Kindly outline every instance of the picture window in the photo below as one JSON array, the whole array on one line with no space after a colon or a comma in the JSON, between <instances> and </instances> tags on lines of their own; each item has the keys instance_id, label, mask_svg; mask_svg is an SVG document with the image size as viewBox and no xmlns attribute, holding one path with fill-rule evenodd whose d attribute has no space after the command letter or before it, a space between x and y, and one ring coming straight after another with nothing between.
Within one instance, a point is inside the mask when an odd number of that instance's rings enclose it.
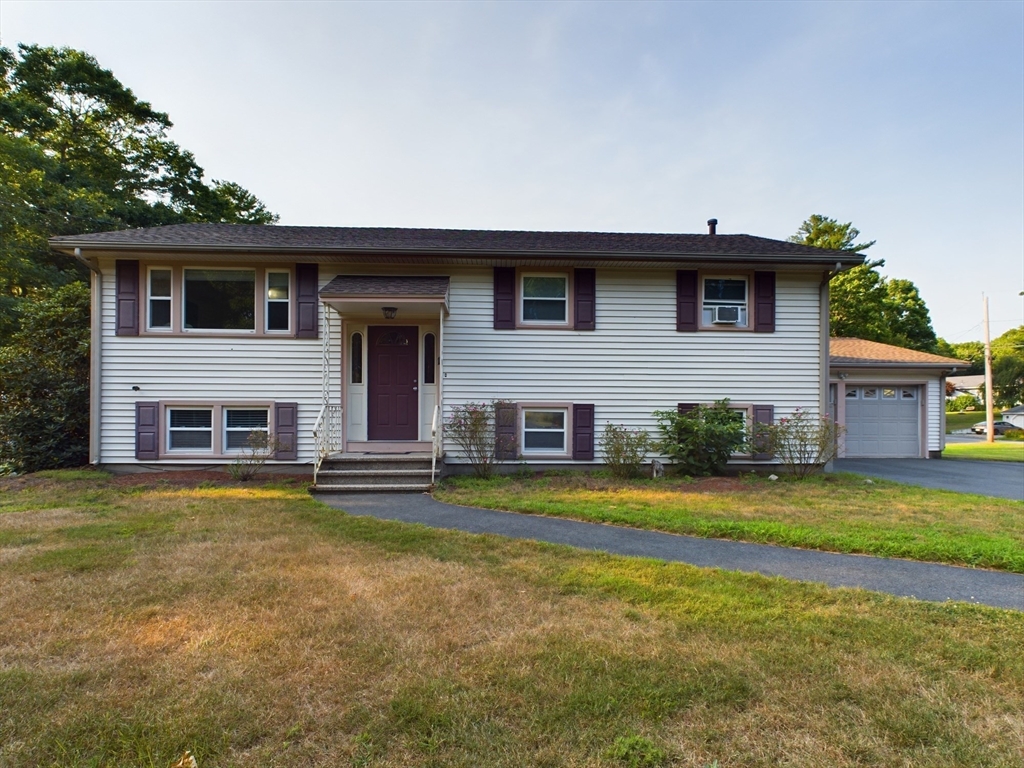
<instances>
[{"instance_id":1,"label":"picture window","mask_svg":"<svg viewBox=\"0 0 1024 768\"><path fill-rule=\"evenodd\" d=\"M185 269L183 298L184 308L184 329L189 330L255 330L255 269Z\"/></svg>"}]
</instances>

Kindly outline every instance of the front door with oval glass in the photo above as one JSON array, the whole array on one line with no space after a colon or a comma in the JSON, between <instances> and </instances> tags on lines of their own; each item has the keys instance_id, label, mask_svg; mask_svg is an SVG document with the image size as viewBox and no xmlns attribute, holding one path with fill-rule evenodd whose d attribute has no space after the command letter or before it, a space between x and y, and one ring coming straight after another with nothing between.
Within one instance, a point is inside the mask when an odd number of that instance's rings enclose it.
<instances>
[{"instance_id":1,"label":"front door with oval glass","mask_svg":"<svg viewBox=\"0 0 1024 768\"><path fill-rule=\"evenodd\" d=\"M381 441L396 440L417 440L419 436L418 401L418 328L414 326L369 326L368 331L368 439Z\"/></svg>"}]
</instances>

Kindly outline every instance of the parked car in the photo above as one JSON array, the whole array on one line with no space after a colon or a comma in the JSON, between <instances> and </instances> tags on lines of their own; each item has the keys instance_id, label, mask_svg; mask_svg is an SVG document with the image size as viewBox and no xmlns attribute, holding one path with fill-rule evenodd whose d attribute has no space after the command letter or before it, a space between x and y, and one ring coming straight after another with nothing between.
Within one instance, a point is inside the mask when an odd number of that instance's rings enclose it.
<instances>
[{"instance_id":1,"label":"parked car","mask_svg":"<svg viewBox=\"0 0 1024 768\"><path fill-rule=\"evenodd\" d=\"M994 433L997 435L1003 435L1006 431L1018 428L1015 425L1007 421L995 421L993 427ZM985 421L982 421L975 424L971 427L971 432L978 434L986 434L987 425Z\"/></svg>"}]
</instances>

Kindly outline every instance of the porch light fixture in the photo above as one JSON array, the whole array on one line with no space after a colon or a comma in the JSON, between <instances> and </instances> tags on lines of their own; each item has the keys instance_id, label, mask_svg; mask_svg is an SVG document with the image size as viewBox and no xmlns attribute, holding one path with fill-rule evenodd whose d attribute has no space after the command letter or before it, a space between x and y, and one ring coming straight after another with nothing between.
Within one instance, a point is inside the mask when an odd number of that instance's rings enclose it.
<instances>
[{"instance_id":1,"label":"porch light fixture","mask_svg":"<svg viewBox=\"0 0 1024 768\"><path fill-rule=\"evenodd\" d=\"M385 319L395 319L398 310L397 307L382 307L383 315Z\"/></svg>"}]
</instances>

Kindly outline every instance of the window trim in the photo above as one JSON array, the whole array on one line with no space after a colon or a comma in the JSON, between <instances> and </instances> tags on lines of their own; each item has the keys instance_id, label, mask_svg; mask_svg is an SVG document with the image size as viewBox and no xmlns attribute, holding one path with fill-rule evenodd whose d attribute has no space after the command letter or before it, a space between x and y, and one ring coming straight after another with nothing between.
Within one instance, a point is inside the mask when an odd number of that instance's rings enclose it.
<instances>
[{"instance_id":1,"label":"window trim","mask_svg":"<svg viewBox=\"0 0 1024 768\"><path fill-rule=\"evenodd\" d=\"M532 460L541 459L548 459L563 460L572 458L572 447L573 425L572 416L573 404L565 402L517 402L517 447L519 457ZM527 451L525 447L525 415L527 411L535 411L550 412L559 411L565 413L563 443L563 450L533 450Z\"/></svg>"},{"instance_id":2,"label":"window trim","mask_svg":"<svg viewBox=\"0 0 1024 768\"><path fill-rule=\"evenodd\" d=\"M198 267L186 265L181 268L181 290L180 301L181 333L192 335L218 334L241 335L255 335L264 323L259 315L263 314L260 310L262 302L259 300L260 270L254 267L240 266L208 266ZM190 270L235 272L248 271L253 272L253 327L249 329L200 328L187 328L185 324L187 311L187 287L186 272Z\"/></svg>"},{"instance_id":3,"label":"window trim","mask_svg":"<svg viewBox=\"0 0 1024 768\"><path fill-rule=\"evenodd\" d=\"M271 408L267 408L254 406L228 405L221 407L222 425L221 423L222 441L222 450L226 455L231 454L238 455L244 452L247 448L242 448L232 449L228 447L228 438L229 430L227 417L229 412L234 411L264 411L266 414L266 429L249 428L248 432L257 431L264 431L269 438L271 431L271 423L272 419ZM231 429L230 432L240 432L240 429Z\"/></svg>"},{"instance_id":4,"label":"window trim","mask_svg":"<svg viewBox=\"0 0 1024 768\"><path fill-rule=\"evenodd\" d=\"M215 410L212 406L198 405L193 406L181 405L168 406L164 411L166 428L162 430L165 436L163 443L164 451L169 455L177 456L191 454L209 455L216 447L215 424ZM210 413L210 427L202 430L210 433L210 449L186 448L173 448L171 444L171 438L175 431L199 431L199 428L176 428L171 426L171 411L204 411Z\"/></svg>"},{"instance_id":5,"label":"window trim","mask_svg":"<svg viewBox=\"0 0 1024 768\"><path fill-rule=\"evenodd\" d=\"M698 331L734 332L754 332L755 322L753 305L751 298L754 286L754 273L750 271L708 271L698 270ZM742 279L745 283L745 300L743 306L746 316L746 325L704 323L705 281L717 279L738 280Z\"/></svg>"},{"instance_id":6,"label":"window trim","mask_svg":"<svg viewBox=\"0 0 1024 768\"><path fill-rule=\"evenodd\" d=\"M275 407L277 400L243 400L208 398L209 399L186 400L178 399L158 401L158 441L159 449L157 460L222 459L236 459L241 453L242 449L226 449L226 418L225 411L233 409L244 410L267 410L267 433L272 439L275 433ZM210 450L182 449L170 449L170 411L175 409L186 410L212 410L211 425L212 437Z\"/></svg>"},{"instance_id":7,"label":"window trim","mask_svg":"<svg viewBox=\"0 0 1024 768\"><path fill-rule=\"evenodd\" d=\"M574 269L527 269L521 268L516 270L516 329L535 329L572 330L574 326L574 320L575 290L573 277ZM564 321L533 321L524 319L524 308L525 296L524 281L525 277L563 277L566 282L566 295L564 300L566 309Z\"/></svg>"}]
</instances>

